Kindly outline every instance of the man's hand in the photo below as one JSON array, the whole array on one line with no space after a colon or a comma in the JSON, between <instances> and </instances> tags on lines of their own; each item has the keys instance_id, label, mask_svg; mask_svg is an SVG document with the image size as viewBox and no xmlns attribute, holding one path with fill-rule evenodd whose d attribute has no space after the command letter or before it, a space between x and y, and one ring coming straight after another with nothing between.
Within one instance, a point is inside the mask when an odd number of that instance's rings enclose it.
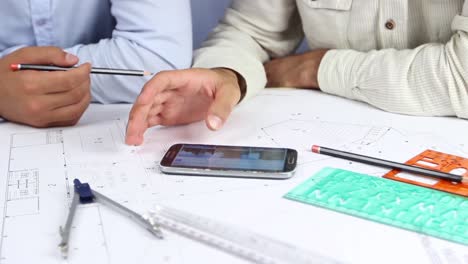
<instances>
[{"instance_id":1,"label":"man's hand","mask_svg":"<svg viewBox=\"0 0 468 264\"><path fill-rule=\"evenodd\" d=\"M29 47L18 50L0 60L0 116L8 120L37 127L66 126L76 124L89 104L90 100L90 64L85 64L75 69L64 72L23 71L13 72L10 68L10 64L53 64L58 66L69 67L74 65L78 62L78 58L55 47Z\"/></svg>"},{"instance_id":2,"label":"man's hand","mask_svg":"<svg viewBox=\"0 0 468 264\"><path fill-rule=\"evenodd\" d=\"M319 87L317 76L320 63L327 50L323 49L316 50L297 55L293 55L273 60L268 62L264 65L268 81L267 87L288 87L301 88L318 89Z\"/></svg>"},{"instance_id":3,"label":"man's hand","mask_svg":"<svg viewBox=\"0 0 468 264\"><path fill-rule=\"evenodd\" d=\"M241 93L236 73L230 70L220 68L211 70L205 69L194 69L160 72L145 85L140 95L137 99L130 113L126 137L126 143L130 145L140 145L143 141L143 135L147 128L158 125L178 125L185 124L205 119L208 129L217 130L221 128L234 107L240 100Z\"/></svg>"}]
</instances>

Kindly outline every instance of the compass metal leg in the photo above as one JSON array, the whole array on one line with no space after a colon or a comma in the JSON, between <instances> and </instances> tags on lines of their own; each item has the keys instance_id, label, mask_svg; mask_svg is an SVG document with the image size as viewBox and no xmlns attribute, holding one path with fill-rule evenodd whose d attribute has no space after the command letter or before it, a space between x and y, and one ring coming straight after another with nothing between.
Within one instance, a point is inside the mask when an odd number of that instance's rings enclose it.
<instances>
[{"instance_id":1,"label":"compass metal leg","mask_svg":"<svg viewBox=\"0 0 468 264\"><path fill-rule=\"evenodd\" d=\"M68 257L68 245L71 227L77 207L79 203L79 195L74 190L72 201L67 218L65 225L60 227L59 231L61 236L61 241L59 245L62 255L63 259Z\"/></svg>"}]
</instances>

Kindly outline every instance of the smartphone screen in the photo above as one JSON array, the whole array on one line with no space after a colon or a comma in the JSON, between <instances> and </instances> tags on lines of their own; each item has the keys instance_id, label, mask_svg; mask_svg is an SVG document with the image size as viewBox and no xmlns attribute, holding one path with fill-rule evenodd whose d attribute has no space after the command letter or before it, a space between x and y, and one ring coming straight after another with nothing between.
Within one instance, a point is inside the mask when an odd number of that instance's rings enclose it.
<instances>
[{"instance_id":1,"label":"smartphone screen","mask_svg":"<svg viewBox=\"0 0 468 264\"><path fill-rule=\"evenodd\" d=\"M291 171L295 166L297 152L284 148L272 148L256 147L234 146L204 145L183 144L179 144L171 147L174 154L171 154L171 149L161 163L164 166L187 168L222 170L256 171L271 172L280 172ZM294 152L294 162L291 162L291 152Z\"/></svg>"}]
</instances>

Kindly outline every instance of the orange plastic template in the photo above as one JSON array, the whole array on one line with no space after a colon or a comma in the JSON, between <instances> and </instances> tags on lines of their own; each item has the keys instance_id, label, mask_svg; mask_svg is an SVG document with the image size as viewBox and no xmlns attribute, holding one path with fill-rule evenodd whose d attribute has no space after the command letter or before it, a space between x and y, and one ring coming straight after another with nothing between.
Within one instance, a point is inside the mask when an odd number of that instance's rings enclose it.
<instances>
[{"instance_id":1,"label":"orange plastic template","mask_svg":"<svg viewBox=\"0 0 468 264\"><path fill-rule=\"evenodd\" d=\"M468 175L468 159L461 157L431 150L427 150L422 153L407 161L406 164L412 165L453 174L462 175ZM466 184L452 182L424 176L415 175L399 171L400 170L392 170L383 177L394 180L395 180L442 191L460 195L468 197L468 185Z\"/></svg>"}]
</instances>

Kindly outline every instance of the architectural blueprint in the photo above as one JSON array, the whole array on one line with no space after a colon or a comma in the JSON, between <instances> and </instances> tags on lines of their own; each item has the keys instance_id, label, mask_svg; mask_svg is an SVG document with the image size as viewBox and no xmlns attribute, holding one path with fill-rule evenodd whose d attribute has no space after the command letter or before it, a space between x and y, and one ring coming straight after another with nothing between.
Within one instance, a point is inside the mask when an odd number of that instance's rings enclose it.
<instances>
[{"instance_id":1,"label":"architectural blueprint","mask_svg":"<svg viewBox=\"0 0 468 264\"><path fill-rule=\"evenodd\" d=\"M267 90L258 96L238 106L223 129L217 132L209 131L202 122L179 127L154 127L147 132L143 146L125 146L124 141L127 116L130 106L92 106L77 126L68 128L33 129L11 124L0 124L0 264L25 263L120 263L242 263L245 261L166 231L166 238L160 241L128 219L99 204L80 205L72 230L69 260L63 260L58 249L60 238L58 230L64 223L71 200L73 179L77 178L109 197L140 213L150 210L157 204L164 204L257 231L347 263L403 263L468 264L468 247L301 204L282 199L284 194L325 166L332 166L378 176L385 174L387 170L311 153L310 148L314 144L402 162L426 149L433 149L468 158L467 121L450 118L431 118L403 116L387 113L363 104L309 91L295 90ZM163 175L159 171L158 162L169 147L176 143L202 143L286 147L296 148L299 153L298 168L295 176L289 180L265 180Z\"/></svg>"}]
</instances>

